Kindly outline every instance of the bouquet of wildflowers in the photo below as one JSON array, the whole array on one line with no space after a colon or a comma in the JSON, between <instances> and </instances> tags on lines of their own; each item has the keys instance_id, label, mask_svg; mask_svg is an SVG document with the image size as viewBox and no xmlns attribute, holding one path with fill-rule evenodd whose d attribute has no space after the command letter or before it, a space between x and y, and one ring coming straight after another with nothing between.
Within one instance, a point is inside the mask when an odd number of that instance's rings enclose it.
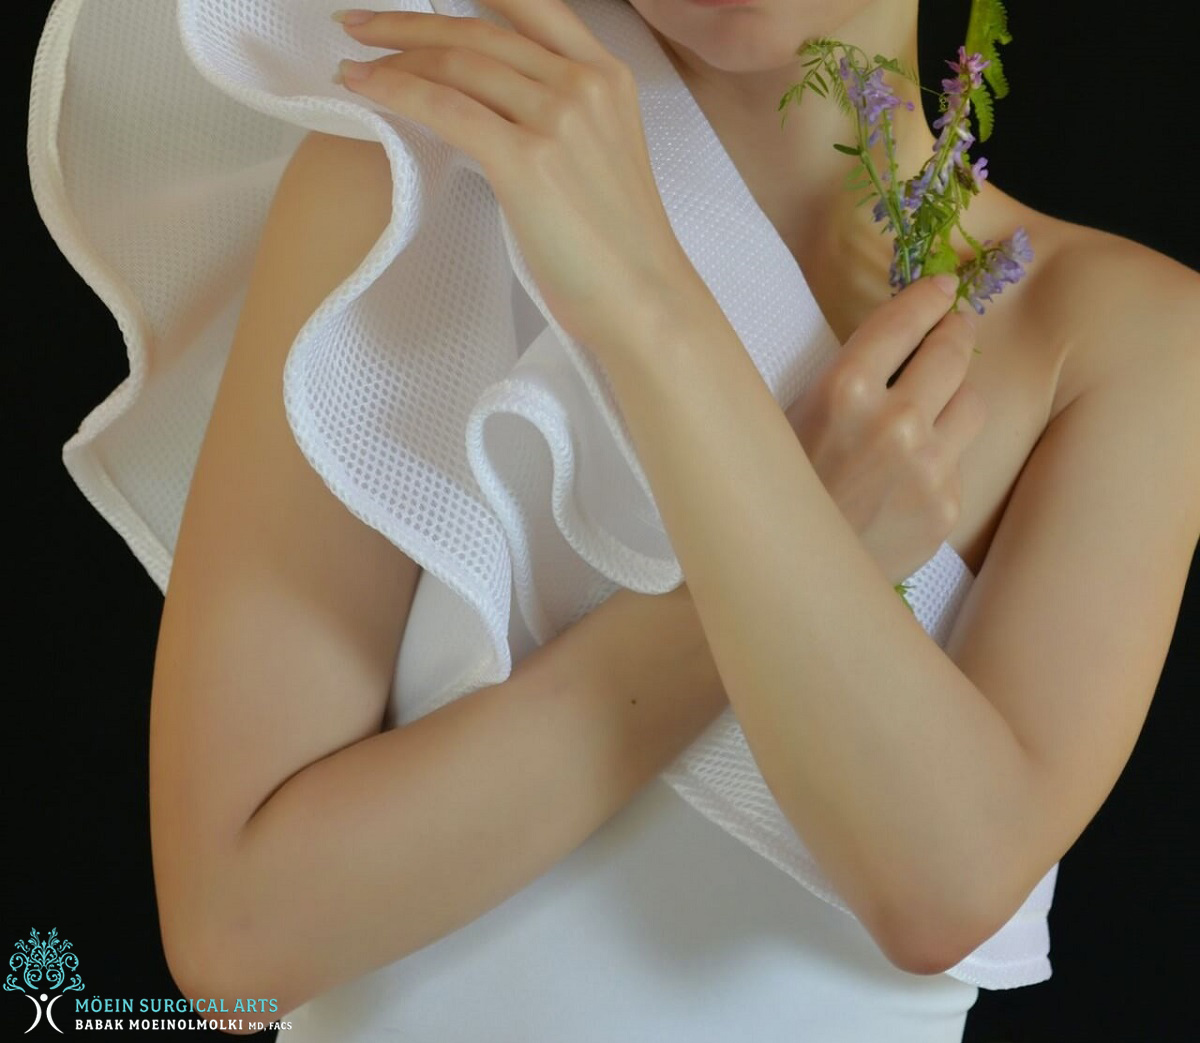
<instances>
[{"instance_id":1,"label":"bouquet of wildflowers","mask_svg":"<svg viewBox=\"0 0 1200 1043\"><path fill-rule=\"evenodd\" d=\"M833 146L839 151L860 159L849 187L868 192L859 205L875 200L873 216L895 238L889 283L896 292L922 276L953 272L959 279L958 299L964 299L982 315L984 303L1021 278L1033 256L1026 229L1020 228L1002 242L978 242L962 225L961 216L988 176L986 158L972 162L967 152L977 140L969 125L973 109L982 141L990 136L994 125L993 100L1009 93L996 45L1011 42L1005 10L1000 0L974 0L966 44L959 48L958 60L947 63L954 75L943 80L939 101L940 116L932 126L941 132L930 157L917 175L905 180L898 171L893 113L902 103L884 79L886 73L897 74L921 86L915 73L881 54L870 58L858 47L827 38L808 41L798 52L808 73L780 99L781 111L809 90L825 98L831 94L855 121L857 142ZM975 253L973 258L962 263L951 239L956 230Z\"/></svg>"}]
</instances>

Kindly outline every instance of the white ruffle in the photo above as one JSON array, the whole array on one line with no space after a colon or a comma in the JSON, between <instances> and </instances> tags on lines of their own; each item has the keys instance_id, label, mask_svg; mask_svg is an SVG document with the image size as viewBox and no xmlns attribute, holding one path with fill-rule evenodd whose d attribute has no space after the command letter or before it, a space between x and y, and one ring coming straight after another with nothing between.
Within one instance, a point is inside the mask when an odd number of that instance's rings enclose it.
<instances>
[{"instance_id":1,"label":"white ruffle","mask_svg":"<svg viewBox=\"0 0 1200 1043\"><path fill-rule=\"evenodd\" d=\"M585 347L566 335L546 308L479 165L425 128L332 84L337 59L360 51L316 0L178 1L178 8L129 0L56 0L33 66L29 132L30 175L41 215L62 251L117 317L129 351L130 376L85 419L63 453L74 480L164 589L185 497L242 301L257 240L282 169L308 129L381 142L393 171L393 219L366 258L305 322L287 357L283 390L289 424L305 457L347 508L419 563L423 570L397 663L388 723L406 724L470 690L504 681L520 658L585 615L620 586L651 594L672 590L683 578L605 374ZM790 403L839 347L800 271L652 34L632 8L609 0L572 0L574 8L610 51L635 71L654 174L675 233L781 406ZM775 804L731 711L724 713L662 776L691 805L832 905L850 912ZM1050 977L1048 917L1057 871L1055 864L1006 926L948 973L983 988L1012 988ZM946 543L910 580L919 621L942 646L973 577ZM469 0L394 0L386 8L500 19Z\"/></svg>"}]
</instances>

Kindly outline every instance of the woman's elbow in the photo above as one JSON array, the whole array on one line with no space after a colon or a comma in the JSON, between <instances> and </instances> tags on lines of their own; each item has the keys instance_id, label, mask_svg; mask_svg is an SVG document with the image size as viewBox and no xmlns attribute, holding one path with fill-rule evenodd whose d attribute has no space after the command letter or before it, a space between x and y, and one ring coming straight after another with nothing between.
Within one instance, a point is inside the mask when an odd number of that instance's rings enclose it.
<instances>
[{"instance_id":1,"label":"woman's elbow","mask_svg":"<svg viewBox=\"0 0 1200 1043\"><path fill-rule=\"evenodd\" d=\"M879 948L894 966L911 974L932 975L945 973L970 955L996 931L990 916L975 915L960 908L948 908L947 903L934 901L921 908L915 902L875 918L871 932Z\"/></svg>"},{"instance_id":2,"label":"woman's elbow","mask_svg":"<svg viewBox=\"0 0 1200 1043\"><path fill-rule=\"evenodd\" d=\"M217 917L199 917L203 922L182 923L183 917L164 915L160 909L163 950L169 972L182 996L189 1001L197 1016L218 1024L221 1030L231 1035L248 1035L260 1030L251 1025L276 1021L308 998L297 995L281 981L263 947L250 937L234 938L231 932L219 927Z\"/></svg>"}]
</instances>

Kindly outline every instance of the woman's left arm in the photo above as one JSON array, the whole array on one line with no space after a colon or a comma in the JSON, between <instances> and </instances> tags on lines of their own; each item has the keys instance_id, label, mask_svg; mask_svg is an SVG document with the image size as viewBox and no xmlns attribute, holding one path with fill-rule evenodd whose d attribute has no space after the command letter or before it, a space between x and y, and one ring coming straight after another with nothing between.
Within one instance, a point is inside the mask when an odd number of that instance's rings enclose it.
<instances>
[{"instance_id":1,"label":"woman's left arm","mask_svg":"<svg viewBox=\"0 0 1200 1043\"><path fill-rule=\"evenodd\" d=\"M1165 659L1200 526L1200 358L1193 341L1200 319L1200 278L1163 257L1138 249L1147 283L1159 286L1138 306L1136 293L1109 295L1108 337L1129 339L1107 370L1060 412L1044 433L1020 476L988 553L943 652L900 602L825 491L769 391L710 295L684 292L669 306L647 304L644 338L602 346L603 357L732 705L771 791L825 870L885 949L932 973L947 969L997 931L1082 832L1114 785L1134 746Z\"/></svg>"},{"instance_id":2,"label":"woman's left arm","mask_svg":"<svg viewBox=\"0 0 1200 1043\"><path fill-rule=\"evenodd\" d=\"M1125 293L1126 362L1080 393L1052 422L1028 461L945 651L927 637L832 500L732 327L673 237L646 154L632 73L612 58L568 6L553 0L481 0L514 26L420 13L387 12L347 29L362 45L400 50L343 71L347 88L427 125L477 160L490 182L546 301L562 327L597 353L608 372L733 709L771 792L841 894L895 964L931 974L952 966L995 932L1080 834L1114 784L1138 734L1163 662L1200 522L1200 481L1194 456L1200 441L1200 359L1189 341L1200 322L1195 276L1170 268L1163 278L1178 291L1174 317L1167 323L1140 302L1164 297ZM913 288L868 319L916 345L935 321L928 289ZM1101 287L1100 306L1117 298Z\"/></svg>"}]
</instances>

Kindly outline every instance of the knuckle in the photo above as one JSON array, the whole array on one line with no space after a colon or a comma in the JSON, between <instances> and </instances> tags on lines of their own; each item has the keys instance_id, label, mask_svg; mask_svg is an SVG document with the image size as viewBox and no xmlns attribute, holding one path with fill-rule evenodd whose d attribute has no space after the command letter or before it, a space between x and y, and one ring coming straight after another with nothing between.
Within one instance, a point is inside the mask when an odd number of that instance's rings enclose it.
<instances>
[{"instance_id":1,"label":"knuckle","mask_svg":"<svg viewBox=\"0 0 1200 1043\"><path fill-rule=\"evenodd\" d=\"M627 63L614 58L596 66L610 85L620 91L628 92L632 90L636 94L637 82L632 69Z\"/></svg>"},{"instance_id":2,"label":"knuckle","mask_svg":"<svg viewBox=\"0 0 1200 1043\"><path fill-rule=\"evenodd\" d=\"M436 71L452 77L469 73L476 53L464 47L452 45L434 52L432 63Z\"/></svg>"},{"instance_id":3,"label":"knuckle","mask_svg":"<svg viewBox=\"0 0 1200 1043\"><path fill-rule=\"evenodd\" d=\"M565 136L569 131L575 119L575 110L572 102L556 94L552 94L547 99L541 115L540 126L548 133L556 137Z\"/></svg>"},{"instance_id":4,"label":"knuckle","mask_svg":"<svg viewBox=\"0 0 1200 1043\"><path fill-rule=\"evenodd\" d=\"M921 443L922 421L919 409L913 403L906 403L894 407L887 421L885 431L887 443L902 455L911 455Z\"/></svg>"},{"instance_id":5,"label":"knuckle","mask_svg":"<svg viewBox=\"0 0 1200 1043\"><path fill-rule=\"evenodd\" d=\"M537 176L543 178L548 178L552 177L559 160L559 147L555 139L539 135L530 137L521 151L522 164L527 169L531 171Z\"/></svg>"},{"instance_id":6,"label":"knuckle","mask_svg":"<svg viewBox=\"0 0 1200 1043\"><path fill-rule=\"evenodd\" d=\"M830 375L829 393L830 401L837 411L859 411L867 406L871 393L870 382L865 374L855 366L843 365L832 371Z\"/></svg>"},{"instance_id":7,"label":"knuckle","mask_svg":"<svg viewBox=\"0 0 1200 1043\"><path fill-rule=\"evenodd\" d=\"M602 69L598 66L581 63L573 63L568 74L568 89L571 96L576 98L585 105L590 106L600 104L608 98L611 92L611 84L610 77L606 69Z\"/></svg>"}]
</instances>

